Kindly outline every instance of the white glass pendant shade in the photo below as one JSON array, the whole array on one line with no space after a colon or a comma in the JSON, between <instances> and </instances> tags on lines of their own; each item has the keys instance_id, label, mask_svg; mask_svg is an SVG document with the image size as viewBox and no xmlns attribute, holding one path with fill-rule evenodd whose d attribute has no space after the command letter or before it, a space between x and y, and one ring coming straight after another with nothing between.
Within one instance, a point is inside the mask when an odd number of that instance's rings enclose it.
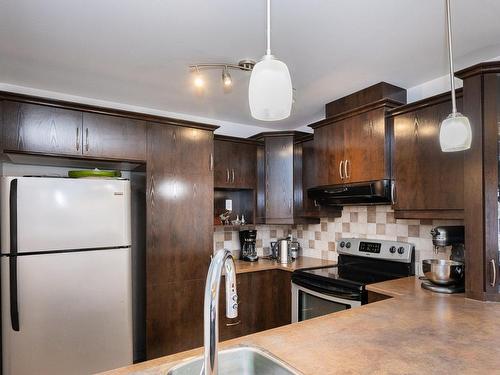
<instances>
[{"instance_id":1,"label":"white glass pendant shade","mask_svg":"<svg viewBox=\"0 0 500 375\"><path fill-rule=\"evenodd\" d=\"M442 152L453 152L466 150L471 147L472 133L470 123L467 117L457 112L449 115L446 119L442 121L440 128L439 139Z\"/></svg>"},{"instance_id":2,"label":"white glass pendant shade","mask_svg":"<svg viewBox=\"0 0 500 375\"><path fill-rule=\"evenodd\" d=\"M252 117L259 120L266 121L276 121L288 118L290 115L293 98L292 84L290 74L286 64L270 55L265 55L263 59L254 66L250 79L249 88L249 104Z\"/></svg>"}]
</instances>

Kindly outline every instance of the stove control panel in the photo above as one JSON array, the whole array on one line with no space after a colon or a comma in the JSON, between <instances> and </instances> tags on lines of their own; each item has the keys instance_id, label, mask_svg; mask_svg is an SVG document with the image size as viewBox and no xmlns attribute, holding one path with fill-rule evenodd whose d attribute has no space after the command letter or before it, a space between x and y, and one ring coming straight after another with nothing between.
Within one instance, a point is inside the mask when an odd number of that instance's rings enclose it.
<instances>
[{"instance_id":1,"label":"stove control panel","mask_svg":"<svg viewBox=\"0 0 500 375\"><path fill-rule=\"evenodd\" d=\"M337 250L339 254L344 254L365 257L402 262L407 263L411 263L413 258L414 245L410 243L404 242L377 240L354 238L348 238L337 241Z\"/></svg>"}]
</instances>

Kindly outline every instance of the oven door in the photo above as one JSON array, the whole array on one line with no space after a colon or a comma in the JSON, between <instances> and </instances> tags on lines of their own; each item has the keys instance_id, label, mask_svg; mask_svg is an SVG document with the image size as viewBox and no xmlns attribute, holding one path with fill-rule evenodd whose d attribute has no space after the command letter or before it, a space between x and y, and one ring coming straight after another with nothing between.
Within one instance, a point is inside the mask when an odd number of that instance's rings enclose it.
<instances>
[{"instance_id":1,"label":"oven door","mask_svg":"<svg viewBox=\"0 0 500 375\"><path fill-rule=\"evenodd\" d=\"M361 300L352 300L321 293L316 291L311 290L303 286L292 283L292 323L297 322L348 309L361 306Z\"/></svg>"}]
</instances>

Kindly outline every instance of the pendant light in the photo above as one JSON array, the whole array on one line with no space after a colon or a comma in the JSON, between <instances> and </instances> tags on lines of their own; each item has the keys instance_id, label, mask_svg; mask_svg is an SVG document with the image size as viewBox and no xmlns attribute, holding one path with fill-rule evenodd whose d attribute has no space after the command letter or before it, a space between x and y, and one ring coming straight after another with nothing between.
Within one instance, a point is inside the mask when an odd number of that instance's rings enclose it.
<instances>
[{"instance_id":1,"label":"pendant light","mask_svg":"<svg viewBox=\"0 0 500 375\"><path fill-rule=\"evenodd\" d=\"M250 77L249 88L249 104L252 117L259 120L266 121L278 121L289 117L291 111L293 96L291 79L289 71L285 63L277 59L271 54L270 37L271 30L270 9L270 0L267 0L267 48L265 56L255 66Z\"/></svg>"},{"instance_id":2,"label":"pendant light","mask_svg":"<svg viewBox=\"0 0 500 375\"><path fill-rule=\"evenodd\" d=\"M471 125L468 118L457 111L456 104L454 73L452 43L452 30L451 19L450 0L446 0L446 6L447 28L450 77L452 104L452 113L441 123L440 127L439 140L442 152L453 152L466 150L471 147L472 135Z\"/></svg>"}]
</instances>

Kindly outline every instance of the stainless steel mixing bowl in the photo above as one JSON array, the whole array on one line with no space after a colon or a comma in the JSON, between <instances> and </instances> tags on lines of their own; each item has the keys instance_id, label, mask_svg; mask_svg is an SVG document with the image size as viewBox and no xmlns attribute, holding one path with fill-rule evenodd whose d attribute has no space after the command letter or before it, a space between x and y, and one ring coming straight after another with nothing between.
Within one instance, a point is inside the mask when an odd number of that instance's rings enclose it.
<instances>
[{"instance_id":1,"label":"stainless steel mixing bowl","mask_svg":"<svg viewBox=\"0 0 500 375\"><path fill-rule=\"evenodd\" d=\"M451 285L460 283L464 277L464 265L462 262L458 262L450 260L428 259L430 260L423 260L422 263L423 268L423 272L427 279L432 282L439 285Z\"/></svg>"}]
</instances>

